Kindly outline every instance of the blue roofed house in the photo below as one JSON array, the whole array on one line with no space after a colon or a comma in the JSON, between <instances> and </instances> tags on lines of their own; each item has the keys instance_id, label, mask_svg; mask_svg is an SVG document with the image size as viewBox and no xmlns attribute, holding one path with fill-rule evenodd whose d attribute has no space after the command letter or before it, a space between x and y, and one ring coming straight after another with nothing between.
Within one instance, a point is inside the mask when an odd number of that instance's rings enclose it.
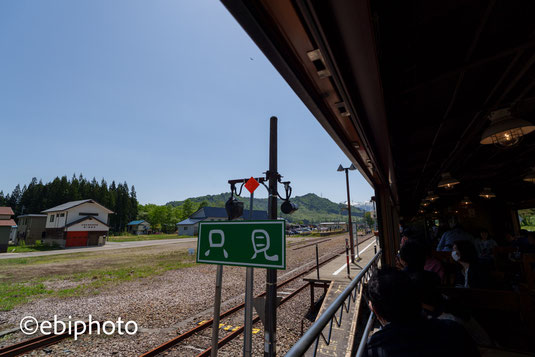
<instances>
[{"instance_id":1,"label":"blue roofed house","mask_svg":"<svg viewBox=\"0 0 535 357\"><path fill-rule=\"evenodd\" d=\"M132 234L139 235L143 235L150 234L151 232L151 227L149 223L144 220L136 220L129 222L127 225L127 231Z\"/></svg>"},{"instance_id":2,"label":"blue roofed house","mask_svg":"<svg viewBox=\"0 0 535 357\"><path fill-rule=\"evenodd\" d=\"M193 236L198 234L198 223L202 221L226 221L228 218L225 208L219 207L203 207L181 222L177 223L177 229L178 235L184 235ZM268 220L267 211L253 210L253 215L252 219L257 220ZM245 216L249 220L249 210L245 208L243 216L238 218L238 220L243 220Z\"/></svg>"}]
</instances>

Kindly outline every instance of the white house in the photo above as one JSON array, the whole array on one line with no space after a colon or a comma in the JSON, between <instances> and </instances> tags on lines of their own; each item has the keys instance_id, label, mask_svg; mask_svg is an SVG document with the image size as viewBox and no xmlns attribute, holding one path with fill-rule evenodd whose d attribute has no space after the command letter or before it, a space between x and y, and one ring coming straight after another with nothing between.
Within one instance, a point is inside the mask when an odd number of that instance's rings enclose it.
<instances>
[{"instance_id":1,"label":"white house","mask_svg":"<svg viewBox=\"0 0 535 357\"><path fill-rule=\"evenodd\" d=\"M68 202L41 212L47 214L45 230L45 237L44 241L49 244L56 244L63 247L100 245L105 244L105 238L109 232L108 219L108 215L114 212L110 210L91 199Z\"/></svg>"},{"instance_id":2,"label":"white house","mask_svg":"<svg viewBox=\"0 0 535 357\"><path fill-rule=\"evenodd\" d=\"M217 207L203 207L194 213L187 219L176 224L178 235L182 235L193 236L198 234L198 223L202 221L226 221L228 218L225 208ZM253 220L266 220L268 219L266 211L253 210ZM248 218L249 216L249 210L244 209L243 216L239 218L237 219L242 221L244 216Z\"/></svg>"}]
</instances>

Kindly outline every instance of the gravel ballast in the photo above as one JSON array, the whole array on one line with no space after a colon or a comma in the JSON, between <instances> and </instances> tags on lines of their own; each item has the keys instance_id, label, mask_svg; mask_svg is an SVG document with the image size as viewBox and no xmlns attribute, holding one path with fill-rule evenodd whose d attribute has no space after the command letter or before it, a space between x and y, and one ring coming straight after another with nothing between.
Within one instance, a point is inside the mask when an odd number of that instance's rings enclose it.
<instances>
[{"instance_id":1,"label":"gravel ballast","mask_svg":"<svg viewBox=\"0 0 535 357\"><path fill-rule=\"evenodd\" d=\"M88 356L135 356L152 349L183 332L192 328L201 321L212 317L216 266L199 264L192 267L168 271L160 275L127 282L105 289L99 295L68 298L48 298L35 301L19 306L8 312L0 312L0 325L14 327L18 325L23 316L34 316L38 321L51 320L55 314L59 319L86 320L90 314L94 320L107 320L116 321L119 317L124 321L134 320L140 328L136 335L83 335L76 340L69 338L57 344L40 349L29 354L33 356L53 355ZM291 300L279 307L277 321L277 347L280 355L286 352L300 337L302 323L305 331L312 323L304 318L309 308L310 295L308 287ZM307 263L310 268L315 260L315 245L296 250L293 249L321 239L307 239L289 240L287 251L287 270L278 272L279 282L302 272L305 268L297 269ZM221 312L244 301L245 268L224 266ZM162 355L172 356L194 356L210 346L211 327ZM345 245L345 235L340 235L319 244L320 256L332 256L334 252L339 253ZM242 354L243 335L220 350L219 356L236 356ZM259 322L253 327L260 329L253 336L254 355L263 356L263 325ZM265 287L265 269L255 269L255 295L262 292ZM4 336L0 341L1 348L30 338L20 333ZM237 327L243 325L243 309L231 317L221 321L227 326ZM300 277L280 290L289 292L305 284ZM320 298L322 290L316 289L316 300ZM220 338L228 333L220 328Z\"/></svg>"}]
</instances>

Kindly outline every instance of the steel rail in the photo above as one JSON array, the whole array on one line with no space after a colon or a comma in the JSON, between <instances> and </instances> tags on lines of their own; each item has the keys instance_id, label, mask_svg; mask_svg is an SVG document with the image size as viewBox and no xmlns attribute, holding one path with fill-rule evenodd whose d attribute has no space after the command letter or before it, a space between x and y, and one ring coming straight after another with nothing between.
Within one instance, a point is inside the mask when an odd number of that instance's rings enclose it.
<instances>
[{"instance_id":1,"label":"steel rail","mask_svg":"<svg viewBox=\"0 0 535 357\"><path fill-rule=\"evenodd\" d=\"M139 357L150 357L155 356L181 342L194 334L204 330L209 327L213 325L213 318L206 321L202 324L195 327L172 339L149 351L145 353L140 355ZM293 277L286 280L277 285L277 288L280 288L286 285L304 275L310 272L316 268L315 265L307 270ZM224 312L220 315L220 319L226 317L242 309L245 305L245 303L242 303ZM327 264L326 263L336 258L340 254L335 254L334 256L327 259L319 265ZM266 291L265 291L254 297L261 297L266 295Z\"/></svg>"},{"instance_id":2,"label":"steel rail","mask_svg":"<svg viewBox=\"0 0 535 357\"><path fill-rule=\"evenodd\" d=\"M64 339L72 336L72 334L64 333L63 334L45 335L37 337L12 345L0 348L0 357L9 356L16 356L39 348L58 343ZM168 349L176 344L198 332L202 331L212 325L214 319L212 319L186 332L148 352L141 355L140 357L154 356ZM312 266L312 267L297 275L284 281L277 285L278 288L282 287L302 276L314 270L317 266ZM224 312L220 316L221 318L226 317L238 311L244 307L244 302ZM339 256L339 254L336 254L324 261L319 265L323 265ZM293 297L297 292L294 292L281 301L281 303L291 296ZM360 244L372 238L374 236L370 236L357 244ZM256 296L259 297L265 296L266 292L264 292ZM306 285L297 290L298 293L308 285Z\"/></svg>"},{"instance_id":3,"label":"steel rail","mask_svg":"<svg viewBox=\"0 0 535 357\"><path fill-rule=\"evenodd\" d=\"M0 349L0 357L10 356L17 356L36 349L57 343L66 338L73 336L71 333L65 332L66 333L58 334L44 335L40 336L12 345L5 347ZM80 332L84 326L82 326L75 332Z\"/></svg>"},{"instance_id":4,"label":"steel rail","mask_svg":"<svg viewBox=\"0 0 535 357\"><path fill-rule=\"evenodd\" d=\"M227 335L218 341L218 348L225 345L240 335L244 331L244 326L242 325L235 331ZM306 283L306 284L300 287L284 298L282 299L277 307L281 306L283 304L295 296L310 285L310 283ZM210 347L199 354L195 357L205 357L210 355L212 348ZM260 320L259 316L256 316L253 320L253 324Z\"/></svg>"},{"instance_id":5,"label":"steel rail","mask_svg":"<svg viewBox=\"0 0 535 357\"><path fill-rule=\"evenodd\" d=\"M303 246L297 247L292 249L293 251L303 249L318 244L329 241L333 238L330 239L327 239L321 240L307 244Z\"/></svg>"},{"instance_id":6,"label":"steel rail","mask_svg":"<svg viewBox=\"0 0 535 357\"><path fill-rule=\"evenodd\" d=\"M213 318L208 320L202 324L195 327L172 339L151 350L140 355L139 357L150 357L158 355L158 354L171 348L177 344L190 337L194 334L202 331L213 325ZM304 275L305 275L316 269L316 265L301 273L277 285L277 288L282 287ZM220 319L226 317L238 311L244 307L246 303L242 303L224 312L220 315ZM345 251L345 250L340 253L336 254L320 263L320 266L325 264L336 258ZM361 244L373 238L375 236L371 235L357 243ZM255 297L261 297L266 295L266 291L265 291Z\"/></svg>"}]
</instances>

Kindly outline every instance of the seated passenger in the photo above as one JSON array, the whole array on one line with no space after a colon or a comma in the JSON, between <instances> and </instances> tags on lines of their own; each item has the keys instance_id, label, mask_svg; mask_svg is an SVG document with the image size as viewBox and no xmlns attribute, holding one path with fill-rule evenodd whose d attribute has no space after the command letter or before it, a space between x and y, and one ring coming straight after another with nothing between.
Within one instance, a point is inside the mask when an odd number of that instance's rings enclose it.
<instances>
[{"instance_id":1,"label":"seated passenger","mask_svg":"<svg viewBox=\"0 0 535 357\"><path fill-rule=\"evenodd\" d=\"M441 277L435 272L426 270L425 267L426 262L427 260L425 246L417 241L409 240L405 245L401 247L400 252L400 259L399 259L402 270L409 273L413 273L417 272L422 274L426 279L430 280L434 284L439 285L441 281Z\"/></svg>"},{"instance_id":2,"label":"seated passenger","mask_svg":"<svg viewBox=\"0 0 535 357\"><path fill-rule=\"evenodd\" d=\"M520 251L523 253L527 253L530 254L535 253L535 232L527 232L526 237L526 244L520 247Z\"/></svg>"},{"instance_id":3,"label":"seated passenger","mask_svg":"<svg viewBox=\"0 0 535 357\"><path fill-rule=\"evenodd\" d=\"M407 274L392 268L385 268L377 270L368 283L367 293L370 307L383 327L372 335L366 347L365 355L377 357L418 356L480 356L479 351L470 337L458 323L452 321L433 319L425 319L421 313L421 305L415 288Z\"/></svg>"},{"instance_id":4,"label":"seated passenger","mask_svg":"<svg viewBox=\"0 0 535 357\"><path fill-rule=\"evenodd\" d=\"M457 287L474 288L490 288L490 275L488 269L478 262L478 258L476 249L472 243L463 239L462 241L456 241L453 246L452 257L461 267L461 273L457 280Z\"/></svg>"},{"instance_id":5,"label":"seated passenger","mask_svg":"<svg viewBox=\"0 0 535 357\"><path fill-rule=\"evenodd\" d=\"M402 267L404 271L411 272L416 271L420 271L424 269L425 259L425 249L421 244L416 241L412 240L408 240L400 249L400 262Z\"/></svg>"},{"instance_id":6,"label":"seated passenger","mask_svg":"<svg viewBox=\"0 0 535 357\"><path fill-rule=\"evenodd\" d=\"M498 246L495 240L489 237L489 232L485 229L480 229L480 237L475 240L474 244L478 254L479 259L484 262L492 262L494 258L494 248Z\"/></svg>"},{"instance_id":7,"label":"seated passenger","mask_svg":"<svg viewBox=\"0 0 535 357\"><path fill-rule=\"evenodd\" d=\"M441 238L437 247L436 251L452 251L452 248L455 241L466 240L472 242L474 239L472 235L463 230L461 226L458 224L452 226L452 229L444 233Z\"/></svg>"},{"instance_id":8,"label":"seated passenger","mask_svg":"<svg viewBox=\"0 0 535 357\"><path fill-rule=\"evenodd\" d=\"M427 271L433 272L439 275L440 281L444 280L445 271L443 263L432 255L432 246L428 244L426 247L426 260L424 266L424 270Z\"/></svg>"},{"instance_id":9,"label":"seated passenger","mask_svg":"<svg viewBox=\"0 0 535 357\"><path fill-rule=\"evenodd\" d=\"M439 290L437 285L424 278L421 273L411 273L410 277L422 302L422 311L427 318L435 318L455 321L464 327L466 331L477 345L490 346L494 345L490 337L484 329L473 317L468 309L464 307L462 303L454 301L442 295Z\"/></svg>"}]
</instances>

